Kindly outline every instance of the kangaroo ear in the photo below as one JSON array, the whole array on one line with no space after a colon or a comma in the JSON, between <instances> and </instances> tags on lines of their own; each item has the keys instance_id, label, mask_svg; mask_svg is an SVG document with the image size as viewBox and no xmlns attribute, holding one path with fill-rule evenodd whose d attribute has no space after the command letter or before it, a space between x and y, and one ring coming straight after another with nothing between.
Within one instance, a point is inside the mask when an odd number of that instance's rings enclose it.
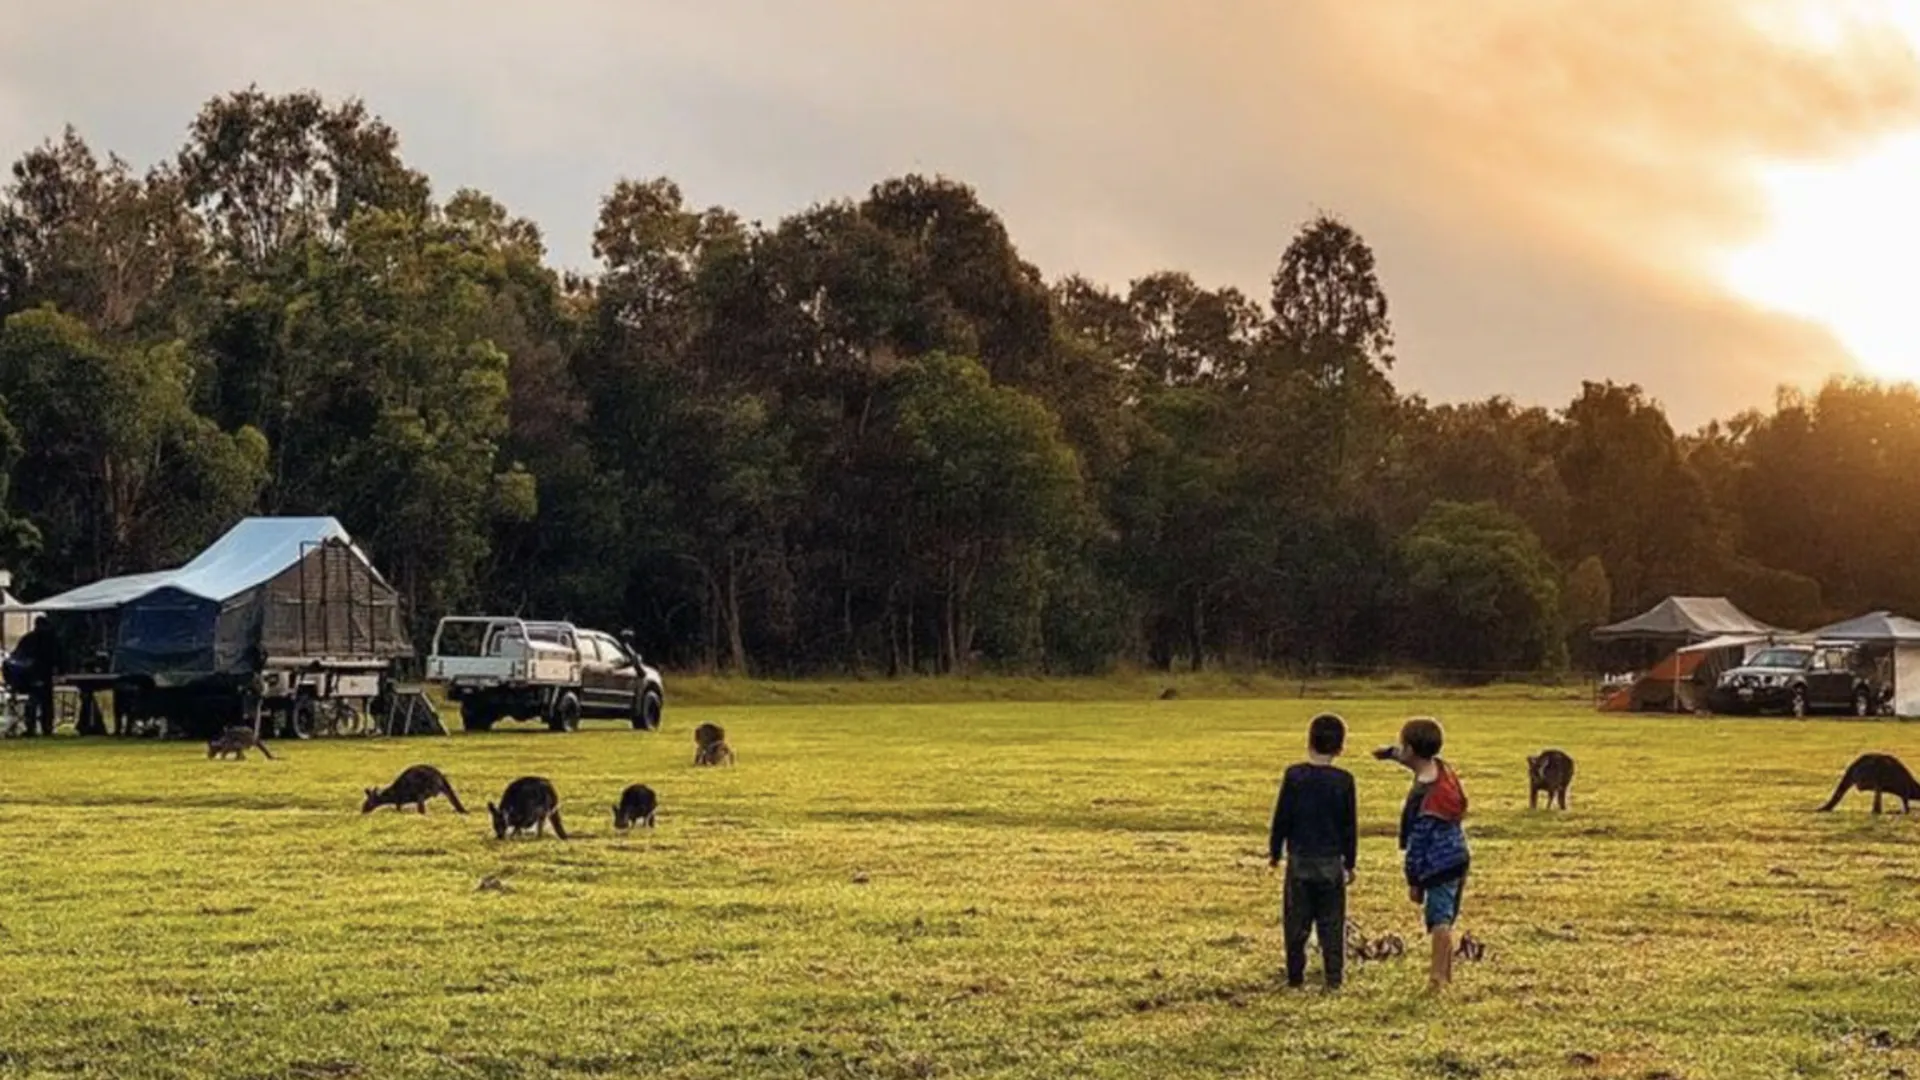
<instances>
[{"instance_id":1,"label":"kangaroo ear","mask_svg":"<svg viewBox=\"0 0 1920 1080\"><path fill-rule=\"evenodd\" d=\"M372 797L377 794L377 789L370 787L364 789L366 796Z\"/></svg>"}]
</instances>

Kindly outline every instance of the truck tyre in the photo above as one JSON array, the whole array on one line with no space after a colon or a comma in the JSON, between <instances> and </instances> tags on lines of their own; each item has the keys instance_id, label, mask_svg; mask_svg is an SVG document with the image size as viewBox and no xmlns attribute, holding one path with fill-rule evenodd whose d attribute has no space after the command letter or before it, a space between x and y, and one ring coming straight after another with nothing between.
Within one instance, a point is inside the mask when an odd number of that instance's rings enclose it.
<instances>
[{"instance_id":1,"label":"truck tyre","mask_svg":"<svg viewBox=\"0 0 1920 1080\"><path fill-rule=\"evenodd\" d=\"M305 740L313 737L317 723L318 713L317 702L312 697L302 696L293 703L287 717L286 734L289 739Z\"/></svg>"},{"instance_id":2,"label":"truck tyre","mask_svg":"<svg viewBox=\"0 0 1920 1080\"><path fill-rule=\"evenodd\" d=\"M461 703L461 711L463 730L470 732L483 732L490 731L497 719L493 711L477 701L469 700Z\"/></svg>"},{"instance_id":3,"label":"truck tyre","mask_svg":"<svg viewBox=\"0 0 1920 1080\"><path fill-rule=\"evenodd\" d=\"M556 700L547 718L548 725L551 731L560 732L577 730L580 721L581 709L578 697L571 691L564 691Z\"/></svg>"},{"instance_id":4,"label":"truck tyre","mask_svg":"<svg viewBox=\"0 0 1920 1080\"><path fill-rule=\"evenodd\" d=\"M654 731L659 729L663 707L662 698L658 691L651 688L645 688L637 700L631 726L636 730Z\"/></svg>"}]
</instances>

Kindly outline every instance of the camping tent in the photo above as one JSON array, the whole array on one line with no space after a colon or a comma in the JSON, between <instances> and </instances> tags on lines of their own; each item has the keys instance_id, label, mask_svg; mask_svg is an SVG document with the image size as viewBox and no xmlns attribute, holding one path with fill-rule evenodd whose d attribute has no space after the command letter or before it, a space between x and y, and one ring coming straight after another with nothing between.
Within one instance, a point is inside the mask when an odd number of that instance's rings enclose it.
<instances>
[{"instance_id":1,"label":"camping tent","mask_svg":"<svg viewBox=\"0 0 1920 1080\"><path fill-rule=\"evenodd\" d=\"M1596 641L1656 648L1661 659L1629 684L1603 696L1600 707L1607 711L1636 711L1653 710L1696 711L1705 706L1706 694L1722 671L1743 661L1752 649L1788 633L1756 620L1723 597L1669 597L1638 616L1594 630Z\"/></svg>"},{"instance_id":2,"label":"camping tent","mask_svg":"<svg viewBox=\"0 0 1920 1080\"><path fill-rule=\"evenodd\" d=\"M334 518L246 518L182 568L110 578L18 608L47 612L117 611L118 629L111 669L118 675L151 677L155 685L179 685L209 675L255 671L262 660L386 659L413 654L400 619L397 595Z\"/></svg>"},{"instance_id":3,"label":"camping tent","mask_svg":"<svg viewBox=\"0 0 1920 1080\"><path fill-rule=\"evenodd\" d=\"M1893 684L1892 706L1896 715L1904 717L1920 716L1920 621L1882 611L1878 611L1830 625L1814 632L1818 639L1884 647L1891 653Z\"/></svg>"},{"instance_id":4,"label":"camping tent","mask_svg":"<svg viewBox=\"0 0 1920 1080\"><path fill-rule=\"evenodd\" d=\"M1631 641L1688 644L1728 635L1767 635L1784 633L1780 629L1761 622L1748 615L1724 597L1676 597L1667 598L1638 616L1596 629L1592 634L1597 641L1627 642Z\"/></svg>"}]
</instances>

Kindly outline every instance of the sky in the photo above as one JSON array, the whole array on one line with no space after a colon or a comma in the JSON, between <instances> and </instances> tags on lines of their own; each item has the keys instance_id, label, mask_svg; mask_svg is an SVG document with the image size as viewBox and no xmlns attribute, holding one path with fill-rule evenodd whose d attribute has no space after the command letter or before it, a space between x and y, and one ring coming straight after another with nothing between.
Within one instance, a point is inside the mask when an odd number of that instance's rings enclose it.
<instances>
[{"instance_id":1,"label":"sky","mask_svg":"<svg viewBox=\"0 0 1920 1080\"><path fill-rule=\"evenodd\" d=\"M360 97L401 132L404 155L444 193L477 186L543 226L555 262L586 268L597 203L619 177L672 176L691 199L767 221L908 171L968 181L1002 214L1023 254L1051 277L1077 272L1115 286L1168 267L1263 298L1280 253L1299 224L1321 211L1345 217L1374 247L1399 338L1395 383L1439 401L1505 395L1558 408L1588 379L1642 384L1684 428L1773 400L1779 385L1813 386L1836 372L1920 378L1920 184L1920 0L750 0L331 0L323 4L257 0L0 0L0 154L10 160L70 122L95 146L144 165L173 154L203 100L247 85Z\"/></svg>"}]
</instances>

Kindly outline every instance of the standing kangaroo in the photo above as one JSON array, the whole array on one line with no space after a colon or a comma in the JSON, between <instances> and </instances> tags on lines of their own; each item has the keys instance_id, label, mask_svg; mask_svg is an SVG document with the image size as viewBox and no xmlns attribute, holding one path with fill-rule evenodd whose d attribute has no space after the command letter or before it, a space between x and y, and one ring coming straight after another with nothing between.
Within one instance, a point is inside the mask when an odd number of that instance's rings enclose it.
<instances>
[{"instance_id":1,"label":"standing kangaroo","mask_svg":"<svg viewBox=\"0 0 1920 1080\"><path fill-rule=\"evenodd\" d=\"M615 829L625 830L636 824L644 825L648 829L654 828L657 799L655 792L645 784L632 784L624 790L619 803L612 808Z\"/></svg>"},{"instance_id":2,"label":"standing kangaroo","mask_svg":"<svg viewBox=\"0 0 1920 1080\"><path fill-rule=\"evenodd\" d=\"M258 749L263 756L271 760L275 757L251 728L235 726L227 728L218 736L208 742L208 759L223 758L230 756L237 760L244 760L247 748Z\"/></svg>"},{"instance_id":3,"label":"standing kangaroo","mask_svg":"<svg viewBox=\"0 0 1920 1080\"><path fill-rule=\"evenodd\" d=\"M420 814L426 814L426 802L432 798L444 795L458 814L467 813L446 777L440 770L431 765L419 764L407 768L385 789L366 787L362 813L368 813L383 805L392 805L398 810L409 804L416 805Z\"/></svg>"},{"instance_id":4,"label":"standing kangaroo","mask_svg":"<svg viewBox=\"0 0 1920 1080\"><path fill-rule=\"evenodd\" d=\"M559 812L559 798L552 784L546 778L529 776L516 779L506 789L498 806L490 802L487 806L497 838L502 839L513 833L524 833L531 830L538 836L543 835L546 824L550 821L556 836L563 840L568 839Z\"/></svg>"},{"instance_id":5,"label":"standing kangaroo","mask_svg":"<svg viewBox=\"0 0 1920 1080\"><path fill-rule=\"evenodd\" d=\"M1874 792L1872 813L1881 814L1883 794L1901 799L1903 813L1910 811L1910 801L1920 800L1920 783L1897 758L1887 754L1869 753L1860 756L1848 767L1830 800L1819 809L1823 812L1835 809L1845 795L1853 788Z\"/></svg>"},{"instance_id":6,"label":"standing kangaroo","mask_svg":"<svg viewBox=\"0 0 1920 1080\"><path fill-rule=\"evenodd\" d=\"M726 742L724 729L718 725L710 723L702 723L695 731L696 750L694 761L695 766L719 765L722 761L732 765L734 758L733 751Z\"/></svg>"},{"instance_id":7,"label":"standing kangaroo","mask_svg":"<svg viewBox=\"0 0 1920 1080\"><path fill-rule=\"evenodd\" d=\"M1567 792L1574 774L1574 761L1570 756L1557 749L1549 749L1536 756L1527 757L1530 783L1529 802L1530 809L1537 808L1538 795L1544 790L1547 797L1547 805L1550 810L1557 801L1562 810L1567 809Z\"/></svg>"}]
</instances>

